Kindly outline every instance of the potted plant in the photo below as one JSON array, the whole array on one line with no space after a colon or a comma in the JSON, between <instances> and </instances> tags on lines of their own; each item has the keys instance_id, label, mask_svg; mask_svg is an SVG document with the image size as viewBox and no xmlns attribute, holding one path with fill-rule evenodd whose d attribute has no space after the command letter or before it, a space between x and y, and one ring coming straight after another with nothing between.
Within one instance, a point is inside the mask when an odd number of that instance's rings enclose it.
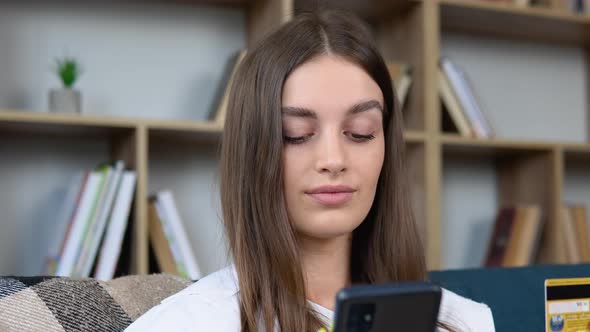
<instances>
[{"instance_id":1,"label":"potted plant","mask_svg":"<svg viewBox=\"0 0 590 332\"><path fill-rule=\"evenodd\" d=\"M79 91L73 88L73 86L78 79L81 73L81 69L80 65L76 59L71 57L66 57L56 60L56 64L55 71L59 78L63 84L63 88L57 89L51 89L49 95L49 108L51 112L56 112L81 113L81 95Z\"/></svg>"}]
</instances>

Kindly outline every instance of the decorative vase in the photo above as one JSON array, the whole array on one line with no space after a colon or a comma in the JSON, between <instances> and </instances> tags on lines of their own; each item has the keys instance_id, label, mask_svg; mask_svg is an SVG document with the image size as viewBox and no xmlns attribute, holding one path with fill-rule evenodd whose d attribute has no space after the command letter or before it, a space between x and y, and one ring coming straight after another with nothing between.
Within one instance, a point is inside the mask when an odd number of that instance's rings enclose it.
<instances>
[{"instance_id":1,"label":"decorative vase","mask_svg":"<svg viewBox=\"0 0 590 332\"><path fill-rule=\"evenodd\" d=\"M49 108L50 112L78 113L82 112L81 111L81 95L79 91L74 89L66 88L59 89L51 89L49 93Z\"/></svg>"}]
</instances>

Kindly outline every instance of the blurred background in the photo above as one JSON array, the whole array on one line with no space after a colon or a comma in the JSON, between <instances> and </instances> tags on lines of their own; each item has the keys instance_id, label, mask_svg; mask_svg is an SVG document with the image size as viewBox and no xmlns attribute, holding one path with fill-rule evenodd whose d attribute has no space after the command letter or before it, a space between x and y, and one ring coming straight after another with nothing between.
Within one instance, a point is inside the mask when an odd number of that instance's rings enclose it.
<instances>
[{"instance_id":1,"label":"blurred background","mask_svg":"<svg viewBox=\"0 0 590 332\"><path fill-rule=\"evenodd\" d=\"M411 194L430 270L491 266L513 266L590 261L590 243L585 209L590 200L590 144L588 140L588 48L590 33L590 1L463 0L327 1L298 0L66 1L1 1L0 7L0 275L29 275L52 274L109 278L118 275L164 271L195 278L221 268L230 262L220 222L217 165L228 83L242 55L262 37L302 11L335 7L356 13L370 25L392 75L404 113L407 163L412 183Z\"/></svg>"}]
</instances>

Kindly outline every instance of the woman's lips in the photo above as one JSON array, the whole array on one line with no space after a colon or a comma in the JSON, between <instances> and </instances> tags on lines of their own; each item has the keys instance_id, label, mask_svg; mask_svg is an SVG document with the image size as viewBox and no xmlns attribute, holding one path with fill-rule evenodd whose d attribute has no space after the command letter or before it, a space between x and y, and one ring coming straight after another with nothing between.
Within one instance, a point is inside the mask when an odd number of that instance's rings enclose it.
<instances>
[{"instance_id":1,"label":"woman's lips","mask_svg":"<svg viewBox=\"0 0 590 332\"><path fill-rule=\"evenodd\" d=\"M317 202L323 205L330 206L335 206L344 204L351 200L353 196L353 192L322 192L320 193L307 193L311 198Z\"/></svg>"}]
</instances>

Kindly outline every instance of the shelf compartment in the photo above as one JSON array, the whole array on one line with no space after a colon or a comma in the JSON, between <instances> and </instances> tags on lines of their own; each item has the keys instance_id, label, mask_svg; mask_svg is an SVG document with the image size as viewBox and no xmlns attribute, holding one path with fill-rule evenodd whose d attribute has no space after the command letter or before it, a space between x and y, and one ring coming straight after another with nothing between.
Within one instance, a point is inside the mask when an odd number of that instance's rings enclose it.
<instances>
[{"instance_id":1,"label":"shelf compartment","mask_svg":"<svg viewBox=\"0 0 590 332\"><path fill-rule=\"evenodd\" d=\"M590 161L590 146L586 144L568 144L563 147L562 171L563 175L562 184L562 193L559 205L563 204L570 205L584 205L587 210L590 205L590 169L588 165ZM555 256L563 263L571 263L567 256L565 242L565 237L563 223L567 221L560 215L560 227L554 227L554 242Z\"/></svg>"},{"instance_id":2,"label":"shelf compartment","mask_svg":"<svg viewBox=\"0 0 590 332\"><path fill-rule=\"evenodd\" d=\"M151 139L148 150L148 161L147 165L149 177L147 184L146 195L143 200L146 204L149 196L164 190L170 190L173 196L199 266L202 272L206 274L211 273L223 267L227 242L222 238L223 230L219 197L219 159L217 147L213 145L197 144L172 144Z\"/></svg>"},{"instance_id":3,"label":"shelf compartment","mask_svg":"<svg viewBox=\"0 0 590 332\"><path fill-rule=\"evenodd\" d=\"M446 219L442 221L444 230L450 226L446 240L458 234L468 233L479 238L477 242L470 242L471 248L478 257L459 257L468 260L469 266L478 266L485 255L488 243L497 213L501 207L533 204L541 208L544 219L544 232L554 229L559 222L558 205L561 195L561 182L562 172L560 147L556 144L502 140L479 140L444 136L442 142L444 171L443 180L448 191L442 197ZM551 253L556 243L552 236L545 239L532 263L558 263L560 259ZM455 260L465 248L446 251ZM461 220L454 220L462 215L470 215ZM457 213L457 209L466 209L462 214ZM469 204L463 204L471 199L475 200Z\"/></svg>"}]
</instances>

